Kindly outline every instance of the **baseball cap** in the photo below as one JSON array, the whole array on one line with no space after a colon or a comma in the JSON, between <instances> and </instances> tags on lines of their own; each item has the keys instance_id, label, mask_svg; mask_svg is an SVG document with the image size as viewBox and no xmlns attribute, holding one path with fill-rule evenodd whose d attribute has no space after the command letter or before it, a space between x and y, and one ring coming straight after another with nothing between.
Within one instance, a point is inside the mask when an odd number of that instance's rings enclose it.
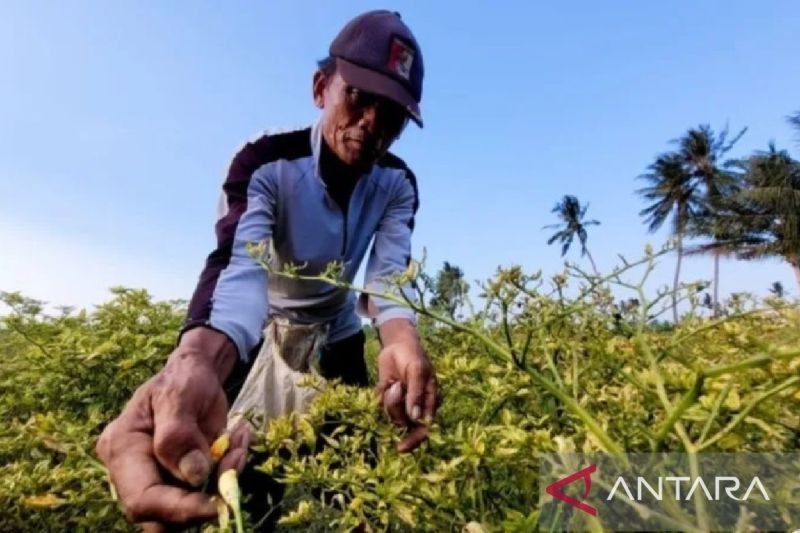
<instances>
[{"instance_id":1,"label":"baseball cap","mask_svg":"<svg viewBox=\"0 0 800 533\"><path fill-rule=\"evenodd\" d=\"M329 54L336 59L338 72L349 85L359 89L386 97L402 106L417 124L422 128L422 118L420 106L424 70L422 56L417 41L398 13L386 10L374 10L359 15L346 24L330 45Z\"/></svg>"}]
</instances>

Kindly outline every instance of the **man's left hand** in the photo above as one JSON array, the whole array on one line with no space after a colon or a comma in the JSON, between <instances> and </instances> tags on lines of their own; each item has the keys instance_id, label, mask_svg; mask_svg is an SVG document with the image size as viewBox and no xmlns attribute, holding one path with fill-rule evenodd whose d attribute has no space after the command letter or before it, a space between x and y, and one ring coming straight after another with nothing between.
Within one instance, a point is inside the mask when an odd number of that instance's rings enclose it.
<instances>
[{"instance_id":1,"label":"man's left hand","mask_svg":"<svg viewBox=\"0 0 800 533\"><path fill-rule=\"evenodd\" d=\"M385 344L378 357L378 384L377 389L382 405L396 426L407 428L408 432L404 438L398 445L398 451L408 452L417 448L427 437L429 423L435 415L438 405L438 387L433 368L415 335L413 340L404 339ZM383 328L380 336L384 337Z\"/></svg>"}]
</instances>

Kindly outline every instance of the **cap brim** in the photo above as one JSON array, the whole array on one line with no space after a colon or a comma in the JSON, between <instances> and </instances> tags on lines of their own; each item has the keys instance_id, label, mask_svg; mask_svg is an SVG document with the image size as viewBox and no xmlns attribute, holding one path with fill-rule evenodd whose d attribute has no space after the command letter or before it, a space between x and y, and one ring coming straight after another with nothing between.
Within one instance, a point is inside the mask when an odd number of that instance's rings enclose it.
<instances>
[{"instance_id":1,"label":"cap brim","mask_svg":"<svg viewBox=\"0 0 800 533\"><path fill-rule=\"evenodd\" d=\"M409 91L396 81L389 77L369 69L364 68L340 58L337 58L337 70L345 81L350 85L358 89L383 96L395 102L405 109L411 118L419 127L423 127L423 122L419 105Z\"/></svg>"}]
</instances>

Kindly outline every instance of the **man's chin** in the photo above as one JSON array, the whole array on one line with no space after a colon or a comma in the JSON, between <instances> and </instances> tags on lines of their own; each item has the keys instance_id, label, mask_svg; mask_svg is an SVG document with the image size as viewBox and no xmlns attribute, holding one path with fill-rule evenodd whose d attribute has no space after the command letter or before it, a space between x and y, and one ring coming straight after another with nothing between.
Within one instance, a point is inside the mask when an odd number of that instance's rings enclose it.
<instances>
[{"instance_id":1,"label":"man's chin","mask_svg":"<svg viewBox=\"0 0 800 533\"><path fill-rule=\"evenodd\" d=\"M375 163L376 159L375 157L368 155L364 153L352 153L345 162L349 166L361 170L366 170L370 168Z\"/></svg>"}]
</instances>

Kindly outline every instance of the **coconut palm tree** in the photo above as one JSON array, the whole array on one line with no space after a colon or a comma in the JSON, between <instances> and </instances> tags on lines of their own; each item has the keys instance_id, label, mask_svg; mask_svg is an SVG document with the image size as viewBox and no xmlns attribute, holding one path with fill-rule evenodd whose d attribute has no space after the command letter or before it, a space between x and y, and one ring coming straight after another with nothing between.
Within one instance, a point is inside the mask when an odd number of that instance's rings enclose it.
<instances>
[{"instance_id":1,"label":"coconut palm tree","mask_svg":"<svg viewBox=\"0 0 800 533\"><path fill-rule=\"evenodd\" d=\"M746 132L746 128L742 129L734 138L729 141L727 127L717 134L706 124L688 130L684 136L672 142L677 145L677 153L691 178L699 183L704 192L704 206L694 219L689 221L688 232L694 236L708 236L716 241L723 228L715 219L726 210L725 202L734 195L739 183L738 176L727 166L723 164L723 158ZM716 317L719 298L719 268L720 256L728 251L723 247L717 248L703 248L714 255L713 299L712 306ZM687 253L697 252L692 249L687 249Z\"/></svg>"},{"instance_id":2,"label":"coconut palm tree","mask_svg":"<svg viewBox=\"0 0 800 533\"><path fill-rule=\"evenodd\" d=\"M733 205L738 189L731 185L728 193L715 198L704 197L697 213L689 222L687 226L687 236L706 238L705 242L687 245L684 250L685 255L706 254L714 255L713 285L711 303L709 307L713 312L714 317L718 315L719 307L719 287L720 257L736 256L736 236L741 232L733 232L731 226L731 219L740 215Z\"/></svg>"},{"instance_id":3,"label":"coconut palm tree","mask_svg":"<svg viewBox=\"0 0 800 533\"><path fill-rule=\"evenodd\" d=\"M798 141L800 141L800 111L798 111L798 112L788 117L788 120L791 125L797 130L798 137Z\"/></svg>"},{"instance_id":4,"label":"coconut palm tree","mask_svg":"<svg viewBox=\"0 0 800 533\"><path fill-rule=\"evenodd\" d=\"M775 280L769 288L769 292L773 295L779 298L783 298L785 295L785 290L781 282Z\"/></svg>"},{"instance_id":5,"label":"coconut palm tree","mask_svg":"<svg viewBox=\"0 0 800 533\"><path fill-rule=\"evenodd\" d=\"M548 239L547 244L550 245L557 241L562 244L561 257L565 255L569 249L576 235L581 243L581 256L586 255L591 263L594 273L599 274L596 264L586 245L588 237L586 227L601 224L596 220L584 220L589 205L582 206L577 198L571 195L565 195L555 206L551 212L557 214L561 222L557 224L546 225L543 229L557 229L559 230Z\"/></svg>"},{"instance_id":6,"label":"coconut palm tree","mask_svg":"<svg viewBox=\"0 0 800 533\"><path fill-rule=\"evenodd\" d=\"M800 287L800 162L793 160L785 150L779 151L771 144L768 151L757 153L745 161L745 186L738 196L741 206L744 233L739 236L738 255L745 259L759 259L772 256L782 258L790 264Z\"/></svg>"},{"instance_id":7,"label":"coconut palm tree","mask_svg":"<svg viewBox=\"0 0 800 533\"><path fill-rule=\"evenodd\" d=\"M771 144L767 152L759 152L739 162L738 166L744 171L742 187L727 205L725 216L716 216L716 223L720 229L713 242L696 246L700 252L718 248L734 253L739 259L752 260L778 256L790 264L800 287L800 162L792 159L786 151L777 149Z\"/></svg>"},{"instance_id":8,"label":"coconut palm tree","mask_svg":"<svg viewBox=\"0 0 800 533\"><path fill-rule=\"evenodd\" d=\"M432 286L433 295L429 303L432 308L444 312L452 318L455 318L456 311L464 301L469 289L468 283L464 279L464 274L461 268L446 261L443 267L436 275L431 284Z\"/></svg>"},{"instance_id":9,"label":"coconut palm tree","mask_svg":"<svg viewBox=\"0 0 800 533\"><path fill-rule=\"evenodd\" d=\"M678 321L677 304L677 295L683 252L683 238L686 233L689 222L695 218L702 206L700 191L697 183L687 170L682 157L674 152L661 154L648 168L648 172L638 177L648 182L647 186L636 191L650 204L639 213L644 218L650 232L655 232L669 219L671 219L671 235L675 237L677 242L677 258L672 297L674 321Z\"/></svg>"}]
</instances>

